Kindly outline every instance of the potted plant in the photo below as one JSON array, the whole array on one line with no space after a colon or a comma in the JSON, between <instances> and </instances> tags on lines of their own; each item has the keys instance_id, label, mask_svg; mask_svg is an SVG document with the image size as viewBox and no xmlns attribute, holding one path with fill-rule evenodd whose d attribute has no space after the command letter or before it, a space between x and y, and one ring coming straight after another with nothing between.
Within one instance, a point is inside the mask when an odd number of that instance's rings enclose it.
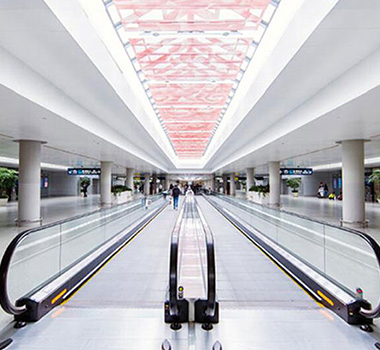
<instances>
[{"instance_id":1,"label":"potted plant","mask_svg":"<svg viewBox=\"0 0 380 350\"><path fill-rule=\"evenodd\" d=\"M268 200L267 195L269 192L269 185L252 185L249 190L248 199L261 204L267 204Z\"/></svg>"},{"instance_id":2,"label":"potted plant","mask_svg":"<svg viewBox=\"0 0 380 350\"><path fill-rule=\"evenodd\" d=\"M372 174L369 177L369 182L374 182L372 183L380 184L380 169L375 169L377 170L374 170ZM380 193L377 198L377 200L380 204Z\"/></svg>"},{"instance_id":3,"label":"potted plant","mask_svg":"<svg viewBox=\"0 0 380 350\"><path fill-rule=\"evenodd\" d=\"M87 197L88 186L89 187L91 183L91 182L90 178L86 177L82 177L84 178L81 178L79 184L80 182L81 192L82 194L83 192L83 197Z\"/></svg>"},{"instance_id":4,"label":"potted plant","mask_svg":"<svg viewBox=\"0 0 380 350\"><path fill-rule=\"evenodd\" d=\"M288 178L286 182L286 186L293 189L292 190L293 197L298 197L299 192L298 191L301 184L301 178Z\"/></svg>"},{"instance_id":5,"label":"potted plant","mask_svg":"<svg viewBox=\"0 0 380 350\"><path fill-rule=\"evenodd\" d=\"M112 187L111 190L114 196L114 201L113 199L114 204L120 204L125 202L131 199L132 197L132 189L128 188L127 186L121 185L116 185Z\"/></svg>"},{"instance_id":6,"label":"potted plant","mask_svg":"<svg viewBox=\"0 0 380 350\"><path fill-rule=\"evenodd\" d=\"M7 203L9 198L9 195L16 183L18 179L18 174L15 170L11 170L6 168L0 168L0 205L4 207Z\"/></svg>"}]
</instances>

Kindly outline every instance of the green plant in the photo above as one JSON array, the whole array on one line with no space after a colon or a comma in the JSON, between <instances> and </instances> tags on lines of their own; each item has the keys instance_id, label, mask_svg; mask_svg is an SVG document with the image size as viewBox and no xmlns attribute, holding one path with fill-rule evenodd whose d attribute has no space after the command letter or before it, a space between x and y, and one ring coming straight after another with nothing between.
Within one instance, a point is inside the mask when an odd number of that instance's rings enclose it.
<instances>
[{"instance_id":1,"label":"green plant","mask_svg":"<svg viewBox=\"0 0 380 350\"><path fill-rule=\"evenodd\" d=\"M111 188L111 191L115 196L120 193L127 191L131 191L133 190L127 187L128 186L120 185L116 185Z\"/></svg>"},{"instance_id":2,"label":"green plant","mask_svg":"<svg viewBox=\"0 0 380 350\"><path fill-rule=\"evenodd\" d=\"M374 182L372 183L380 184L380 169L377 169L373 171L373 172L369 177L369 182ZM380 199L380 193L377 198L379 201Z\"/></svg>"},{"instance_id":3,"label":"green plant","mask_svg":"<svg viewBox=\"0 0 380 350\"><path fill-rule=\"evenodd\" d=\"M286 182L286 186L292 188L292 192L298 192L298 190L301 184L301 178L288 178Z\"/></svg>"},{"instance_id":4,"label":"green plant","mask_svg":"<svg viewBox=\"0 0 380 350\"><path fill-rule=\"evenodd\" d=\"M373 172L369 177L369 182L371 182L375 183L380 184L380 169L377 169L373 171Z\"/></svg>"},{"instance_id":5,"label":"green plant","mask_svg":"<svg viewBox=\"0 0 380 350\"><path fill-rule=\"evenodd\" d=\"M249 191L257 192L259 195L263 195L265 197L269 191L269 185L254 185L250 187Z\"/></svg>"},{"instance_id":6,"label":"green plant","mask_svg":"<svg viewBox=\"0 0 380 350\"><path fill-rule=\"evenodd\" d=\"M8 169L6 168L0 168L0 198L7 198L9 197L9 193L15 185L18 179L18 175L17 171Z\"/></svg>"}]
</instances>

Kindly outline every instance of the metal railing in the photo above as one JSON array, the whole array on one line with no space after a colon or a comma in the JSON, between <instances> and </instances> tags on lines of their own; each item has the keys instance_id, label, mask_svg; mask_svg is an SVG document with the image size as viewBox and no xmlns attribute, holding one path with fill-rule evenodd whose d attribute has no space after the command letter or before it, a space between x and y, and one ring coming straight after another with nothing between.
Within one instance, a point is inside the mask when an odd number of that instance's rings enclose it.
<instances>
[{"instance_id":1,"label":"metal railing","mask_svg":"<svg viewBox=\"0 0 380 350\"><path fill-rule=\"evenodd\" d=\"M356 254L360 254L365 255L367 259L371 259L376 261L376 267L373 261L371 268L373 271L372 275L380 276L380 246L372 237L363 232L314 219L299 214L249 201L241 198L235 198L215 192L211 195L218 197L222 200L236 207L256 216L262 220L267 220L268 223L282 225L283 231L286 229L289 231L299 232L303 229L306 233L315 234L317 226L323 228L325 232L334 232L334 238L325 234L323 237L324 250L332 248L325 245L340 244L347 250L351 250ZM376 295L376 300L375 307L368 309L361 307L358 312L367 319L372 319L380 316L380 295ZM341 283L337 277L330 278L329 274L325 272L325 276L335 283L338 279L339 284L355 298L357 298L355 292L345 287L344 283ZM369 250L359 249L358 244L368 247ZM362 263L359 258L354 262L358 265ZM256 226L254 221L251 226ZM377 285L380 284L379 277ZM276 232L279 238L280 233ZM261 228L260 232L265 231Z\"/></svg>"},{"instance_id":2,"label":"metal railing","mask_svg":"<svg viewBox=\"0 0 380 350\"><path fill-rule=\"evenodd\" d=\"M9 295L9 273L13 257L22 243L30 237L38 234L43 231L47 231L56 229L65 225L72 225L74 226L66 231L75 230L75 223L78 223L78 227L83 227L87 225L89 229L97 229L103 226L110 221L119 219L141 208L141 199L131 201L113 206L109 208L103 208L69 218L26 230L18 234L11 242L6 249L1 261L0 268L0 305L6 313L17 316L24 314L27 310L26 305L18 305L18 303L13 303ZM40 240L44 242L49 239L54 240L53 235ZM157 195L152 197L153 202L157 201L161 196ZM85 220L86 218L90 219L86 224ZM38 241L32 244L38 245ZM58 276L63 272L59 271ZM108 222L105 220L110 219ZM39 286L33 286L36 288ZM48 264L47 260L45 263Z\"/></svg>"},{"instance_id":3,"label":"metal railing","mask_svg":"<svg viewBox=\"0 0 380 350\"><path fill-rule=\"evenodd\" d=\"M171 329L180 329L180 323L184 323L189 321L189 301L183 298L178 298L178 293L184 292L178 290L180 263L179 249L181 237L181 231L183 228L183 221L184 217L190 217L200 220L205 242L207 267L206 274L206 283L207 285L206 300L199 299L195 301L195 322L203 323L205 329L212 329L211 323L218 323L218 305L216 297L216 279L215 256L215 251L213 235L195 201L192 203L187 202L185 198L185 203L183 204L176 223L172 233L170 248L169 285L169 296L168 300L165 304L165 322L171 323Z\"/></svg>"},{"instance_id":4,"label":"metal railing","mask_svg":"<svg viewBox=\"0 0 380 350\"><path fill-rule=\"evenodd\" d=\"M218 317L218 308L216 292L216 274L215 251L215 247L213 235L203 215L198 206L196 206L197 213L201 221L203 230L205 235L205 239L207 258L207 294L206 307L203 311L204 320L203 323L206 324L214 323L216 318Z\"/></svg>"}]
</instances>

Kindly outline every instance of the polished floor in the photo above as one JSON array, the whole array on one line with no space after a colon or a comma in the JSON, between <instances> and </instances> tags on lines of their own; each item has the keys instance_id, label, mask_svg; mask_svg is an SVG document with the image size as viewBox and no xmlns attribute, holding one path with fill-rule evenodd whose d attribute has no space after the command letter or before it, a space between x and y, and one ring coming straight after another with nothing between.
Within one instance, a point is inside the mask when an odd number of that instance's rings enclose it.
<instances>
[{"instance_id":1,"label":"polished floor","mask_svg":"<svg viewBox=\"0 0 380 350\"><path fill-rule=\"evenodd\" d=\"M216 340L220 341L224 349L235 350L247 349L258 350L283 349L287 350L336 349L372 349L375 341L372 335L361 331L357 327L349 326L330 311L319 306L297 285L242 235L202 198L197 199L204 216L215 236L217 268L217 289L220 305L220 323L210 332L203 331L199 325L185 325L179 332L172 331L163 321L163 302L165 298L168 274L168 254L171 230L179 213L168 207L70 300L36 324L31 324L12 335L13 330L1 336L13 335L15 349L141 349L148 350L159 349L165 338L172 344L172 349L184 350L193 349L204 350L211 349Z\"/></svg>"},{"instance_id":2,"label":"polished floor","mask_svg":"<svg viewBox=\"0 0 380 350\"><path fill-rule=\"evenodd\" d=\"M321 199L314 197L301 197L295 198L290 195L281 195L282 209L292 212L307 216L314 219L320 220L334 224L339 226L342 216L342 201L335 200ZM370 234L380 244L380 203L371 203L367 202L365 207L366 213L366 218L368 221L368 228L358 230Z\"/></svg>"},{"instance_id":3,"label":"polished floor","mask_svg":"<svg viewBox=\"0 0 380 350\"><path fill-rule=\"evenodd\" d=\"M99 208L99 195L91 195L86 198L73 196L45 198L41 199L41 215L43 219L43 224L47 224L56 221L78 215L95 210ZM15 221L17 218L17 202L13 201L8 203L5 207L0 207L0 255L1 257L6 247L16 234L26 229L26 228L16 226Z\"/></svg>"},{"instance_id":4,"label":"polished floor","mask_svg":"<svg viewBox=\"0 0 380 350\"><path fill-rule=\"evenodd\" d=\"M320 199L316 197L297 197L295 198L291 195L281 195L281 207L283 210L299 214L314 219L340 226L340 221L342 217L342 201L336 200ZM356 229L369 234L380 244L380 203L365 202L366 218L368 221L368 228ZM237 191L236 196L238 198L246 199L246 195L245 191Z\"/></svg>"}]
</instances>

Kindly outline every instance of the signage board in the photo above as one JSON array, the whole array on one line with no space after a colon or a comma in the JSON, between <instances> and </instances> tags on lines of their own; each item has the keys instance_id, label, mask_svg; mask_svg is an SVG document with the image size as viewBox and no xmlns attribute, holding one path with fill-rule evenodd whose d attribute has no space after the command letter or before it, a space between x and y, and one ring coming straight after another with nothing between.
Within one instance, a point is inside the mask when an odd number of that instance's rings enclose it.
<instances>
[{"instance_id":1,"label":"signage board","mask_svg":"<svg viewBox=\"0 0 380 350\"><path fill-rule=\"evenodd\" d=\"M80 176L91 175L100 175L101 173L101 169L99 168L68 168L67 170L67 174L70 175L76 175Z\"/></svg>"},{"instance_id":2,"label":"signage board","mask_svg":"<svg viewBox=\"0 0 380 350\"><path fill-rule=\"evenodd\" d=\"M296 175L300 176L305 175L313 175L313 169L311 168L280 168L280 175Z\"/></svg>"}]
</instances>

